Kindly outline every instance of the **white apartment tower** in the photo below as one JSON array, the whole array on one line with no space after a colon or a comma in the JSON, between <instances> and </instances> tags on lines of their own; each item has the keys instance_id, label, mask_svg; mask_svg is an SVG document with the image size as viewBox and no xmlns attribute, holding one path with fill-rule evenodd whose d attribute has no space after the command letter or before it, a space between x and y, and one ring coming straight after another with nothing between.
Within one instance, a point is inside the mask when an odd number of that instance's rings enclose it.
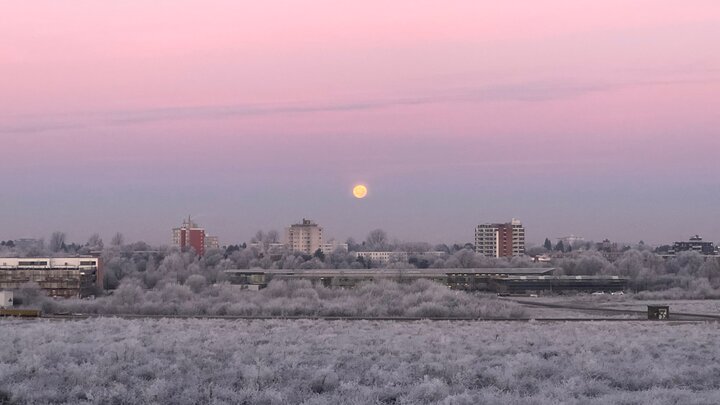
<instances>
[{"instance_id":1,"label":"white apartment tower","mask_svg":"<svg viewBox=\"0 0 720 405\"><path fill-rule=\"evenodd\" d=\"M523 255L525 252L525 230L520 221L513 218L511 222L507 223L491 223L481 224L476 227L475 234L475 244L476 252L491 257L511 257Z\"/></svg>"},{"instance_id":2,"label":"white apartment tower","mask_svg":"<svg viewBox=\"0 0 720 405\"><path fill-rule=\"evenodd\" d=\"M297 251L312 255L319 249L323 248L323 228L312 221L303 218L301 223L291 225L286 231L286 242L289 248L293 251Z\"/></svg>"}]
</instances>

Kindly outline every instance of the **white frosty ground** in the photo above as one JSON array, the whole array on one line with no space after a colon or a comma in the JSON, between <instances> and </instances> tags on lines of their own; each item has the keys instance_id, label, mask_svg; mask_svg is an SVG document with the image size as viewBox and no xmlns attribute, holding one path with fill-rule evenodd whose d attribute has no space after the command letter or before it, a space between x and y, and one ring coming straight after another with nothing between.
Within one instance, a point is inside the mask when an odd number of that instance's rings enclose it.
<instances>
[{"instance_id":1,"label":"white frosty ground","mask_svg":"<svg viewBox=\"0 0 720 405\"><path fill-rule=\"evenodd\" d=\"M139 404L220 404L227 403L270 404L302 403L307 404L411 404L434 403L457 404L638 404L720 404L720 351L717 344L720 328L718 323L678 324L640 322L558 323L468 322L372 322L322 321L124 320L107 318L68 322L0 320L0 403Z\"/></svg>"}]
</instances>

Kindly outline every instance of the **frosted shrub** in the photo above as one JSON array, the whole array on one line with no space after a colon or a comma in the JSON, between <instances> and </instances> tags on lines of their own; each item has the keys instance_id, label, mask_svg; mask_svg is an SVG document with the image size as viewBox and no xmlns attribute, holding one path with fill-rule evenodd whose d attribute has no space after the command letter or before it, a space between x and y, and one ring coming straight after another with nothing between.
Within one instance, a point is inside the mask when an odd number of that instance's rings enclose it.
<instances>
[{"instance_id":1,"label":"frosted shrub","mask_svg":"<svg viewBox=\"0 0 720 405\"><path fill-rule=\"evenodd\" d=\"M51 300L41 295L34 299L35 305L42 305L43 312L50 313L63 311L99 314L194 315L290 316L348 316L371 317L480 317L498 318L524 317L524 309L518 304L500 300L493 296L473 294L453 290L432 281L420 280L410 283L398 283L386 280L376 283L364 283L353 289L328 288L314 285L306 280L273 280L266 289L258 291L243 290L230 284L206 285L207 281L203 276L194 274L186 278L184 284L179 284L169 279L162 279L154 289L143 289L137 280L126 279L113 294L93 300Z\"/></svg>"},{"instance_id":2,"label":"frosted shrub","mask_svg":"<svg viewBox=\"0 0 720 405\"><path fill-rule=\"evenodd\" d=\"M144 300L144 289L135 283L125 283L115 290L112 296L112 305L120 307L126 307L141 304Z\"/></svg>"},{"instance_id":3,"label":"frosted shrub","mask_svg":"<svg viewBox=\"0 0 720 405\"><path fill-rule=\"evenodd\" d=\"M720 404L720 384L715 353L720 330L716 323L700 323L671 326L661 323L578 323L430 322L326 321L128 320L103 318L68 322L0 320L0 399L20 404L195 403L342 404L466 404L477 403L500 404Z\"/></svg>"},{"instance_id":4,"label":"frosted shrub","mask_svg":"<svg viewBox=\"0 0 720 405\"><path fill-rule=\"evenodd\" d=\"M427 379L411 389L408 396L410 401L415 404L433 404L443 399L448 396L449 392L447 384L441 380L436 378L431 379Z\"/></svg>"},{"instance_id":5,"label":"frosted shrub","mask_svg":"<svg viewBox=\"0 0 720 405\"><path fill-rule=\"evenodd\" d=\"M312 379L310 383L310 388L313 392L318 393L323 393L330 392L338 388L340 384L339 378L336 373L331 370L321 370L316 373Z\"/></svg>"},{"instance_id":6,"label":"frosted shrub","mask_svg":"<svg viewBox=\"0 0 720 405\"><path fill-rule=\"evenodd\" d=\"M419 317L436 318L447 317L451 316L451 311L446 307L438 303L430 302L424 302L408 311L408 314L413 317Z\"/></svg>"},{"instance_id":7,"label":"frosted shrub","mask_svg":"<svg viewBox=\"0 0 720 405\"><path fill-rule=\"evenodd\" d=\"M201 275L197 274L193 274L186 279L185 284L196 294L201 292L207 285L207 281L205 277Z\"/></svg>"}]
</instances>

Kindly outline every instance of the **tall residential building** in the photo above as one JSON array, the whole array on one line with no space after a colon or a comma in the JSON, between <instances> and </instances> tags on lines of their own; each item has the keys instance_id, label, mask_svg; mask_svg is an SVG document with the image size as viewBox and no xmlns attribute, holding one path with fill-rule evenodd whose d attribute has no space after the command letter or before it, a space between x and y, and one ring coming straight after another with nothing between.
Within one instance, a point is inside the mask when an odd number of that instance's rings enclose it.
<instances>
[{"instance_id":1,"label":"tall residential building","mask_svg":"<svg viewBox=\"0 0 720 405\"><path fill-rule=\"evenodd\" d=\"M291 225L290 227L286 229L286 242L289 248L293 251L297 251L309 254L314 254L317 250L322 248L323 244L322 239L323 228L312 221L303 218L301 223Z\"/></svg>"},{"instance_id":2,"label":"tall residential building","mask_svg":"<svg viewBox=\"0 0 720 405\"><path fill-rule=\"evenodd\" d=\"M182 249L193 248L198 255L202 256L207 249L219 247L219 242L217 237L210 237L205 231L205 229L200 227L188 217L183 223L181 227L173 229L173 245Z\"/></svg>"},{"instance_id":3,"label":"tall residential building","mask_svg":"<svg viewBox=\"0 0 720 405\"><path fill-rule=\"evenodd\" d=\"M515 219L508 223L488 223L478 225L475 231L475 252L491 257L510 257L523 255L525 252L525 230L520 221Z\"/></svg>"}]
</instances>

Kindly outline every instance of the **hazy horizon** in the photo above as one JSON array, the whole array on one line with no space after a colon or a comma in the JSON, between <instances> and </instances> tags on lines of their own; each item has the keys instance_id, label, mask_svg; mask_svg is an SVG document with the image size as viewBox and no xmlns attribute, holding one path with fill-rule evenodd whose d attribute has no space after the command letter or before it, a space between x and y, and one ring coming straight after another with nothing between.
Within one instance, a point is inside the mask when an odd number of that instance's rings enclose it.
<instances>
[{"instance_id":1,"label":"hazy horizon","mask_svg":"<svg viewBox=\"0 0 720 405\"><path fill-rule=\"evenodd\" d=\"M522 220L530 243L575 234L587 239L664 244L699 234L706 240L720 242L720 193L717 158L720 141L720 2L698 1L681 5L668 1L546 1L541 3L460 1L440 8L430 1L346 2L312 0L308 2L89 2L4 2L0 30L0 139L5 154L0 161L0 182L5 188L0 204L0 240L45 237L58 230L66 232L70 241L82 242L98 231L107 242L117 230L128 240L168 245L172 230L189 214L222 244L247 242L258 229L280 231L305 217L323 225L326 237L363 239L371 229L383 228L391 239L448 243L472 241L478 223ZM366 183L370 194L361 201L350 193L355 183Z\"/></svg>"}]
</instances>

